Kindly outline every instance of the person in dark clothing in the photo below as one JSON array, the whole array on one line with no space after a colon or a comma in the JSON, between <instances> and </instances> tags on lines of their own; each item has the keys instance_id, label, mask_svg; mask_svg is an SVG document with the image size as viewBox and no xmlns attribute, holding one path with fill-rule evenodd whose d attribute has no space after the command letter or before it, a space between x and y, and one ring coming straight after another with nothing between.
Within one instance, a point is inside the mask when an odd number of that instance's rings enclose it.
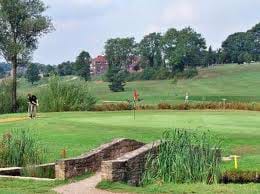
<instances>
[{"instance_id":1,"label":"person in dark clothing","mask_svg":"<svg viewBox=\"0 0 260 194\"><path fill-rule=\"evenodd\" d=\"M28 96L28 113L30 118L33 119L31 118L36 118L37 107L38 105L38 100L36 96L29 93Z\"/></svg>"}]
</instances>

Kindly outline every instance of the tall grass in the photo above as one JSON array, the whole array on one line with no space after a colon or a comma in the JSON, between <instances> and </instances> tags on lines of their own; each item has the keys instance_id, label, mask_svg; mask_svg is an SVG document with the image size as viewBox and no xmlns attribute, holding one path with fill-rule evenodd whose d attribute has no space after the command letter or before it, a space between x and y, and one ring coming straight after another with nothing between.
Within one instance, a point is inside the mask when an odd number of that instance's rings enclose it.
<instances>
[{"instance_id":1,"label":"tall grass","mask_svg":"<svg viewBox=\"0 0 260 194\"><path fill-rule=\"evenodd\" d=\"M209 183L218 182L220 175L220 154L219 150L222 143L217 139L215 137L211 136L209 132L201 133L193 132L183 129L175 129L164 132L160 141L161 143L159 147L158 155L156 157L150 156L148 157L146 165L146 170L144 174L143 180L143 184L148 184L153 182L178 183L197 183L195 182Z\"/></svg>"},{"instance_id":2,"label":"tall grass","mask_svg":"<svg viewBox=\"0 0 260 194\"><path fill-rule=\"evenodd\" d=\"M38 97L40 102L40 110L44 112L51 112L74 111L81 111L90 110L96 102L96 99L91 94L88 87L84 81L76 80L78 81L73 81L69 82L63 81L57 76L53 76L55 77L51 77L46 87L41 89L37 94Z\"/></svg>"},{"instance_id":3,"label":"tall grass","mask_svg":"<svg viewBox=\"0 0 260 194\"><path fill-rule=\"evenodd\" d=\"M9 167L16 166L23 167L27 165L31 165L38 164L42 163L45 159L46 149L40 144L38 139L35 133L34 133L30 130L18 129L16 129L4 134L0 140L0 167Z\"/></svg>"}]
</instances>

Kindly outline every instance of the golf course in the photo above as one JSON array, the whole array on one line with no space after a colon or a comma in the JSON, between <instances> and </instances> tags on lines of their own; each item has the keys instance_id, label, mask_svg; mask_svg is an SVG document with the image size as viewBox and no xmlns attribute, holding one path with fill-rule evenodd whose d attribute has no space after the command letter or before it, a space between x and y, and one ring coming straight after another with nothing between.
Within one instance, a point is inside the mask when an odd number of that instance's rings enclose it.
<instances>
[{"instance_id":1,"label":"golf course","mask_svg":"<svg viewBox=\"0 0 260 194\"><path fill-rule=\"evenodd\" d=\"M61 154L62 150L66 150L66 157L78 156L116 138L129 138L148 143L160 138L165 130L177 128L186 129L196 133L208 131L222 142L221 147L223 156L239 155L238 170L249 171L260 171L260 112L254 111L222 110L194 110L184 111L162 110L137 110L135 118L132 111L98 112L69 112L39 113L37 119L31 120L27 118L27 113L7 114L0 115L0 135L5 134L11 130L28 129L34 133L47 150L46 162L54 162L62 157ZM108 90L106 82L98 81L93 81L86 83L97 99L97 103L101 104L105 101L125 101L131 98L134 89L138 90L141 100L140 104L147 104L156 105L163 102L172 104L183 103L185 92L189 92L191 102L221 102L224 97L231 102L248 102L257 104L260 100L260 94L257 88L260 83L260 63L240 65L232 64L200 69L199 75L192 79L180 80L174 84L172 80L138 81L127 83L125 92L113 93ZM98 188L119 192L150 193L190 193L194 192L205 193L258 193L260 189L259 184L252 184L238 185L234 184L222 185L211 185L191 184L187 185L161 184L154 184L137 188L118 183L101 182ZM53 193L52 188L77 180L45 182L39 182L28 180L18 180L0 179L0 193ZM36 92L47 85L47 77L36 84L32 85L23 79L18 80L18 92L25 95L29 92ZM234 160L221 163L221 171L234 170ZM64 77L62 82L76 82L78 78L70 77Z\"/></svg>"},{"instance_id":2,"label":"golf course","mask_svg":"<svg viewBox=\"0 0 260 194\"><path fill-rule=\"evenodd\" d=\"M260 126L260 112L236 111L230 111L225 111L138 111L136 114L136 120L133 119L133 114L131 111L115 112L83 112L51 113L40 113L38 119L34 120L14 120L26 116L25 114L3 115L0 116L0 120L4 121L0 125L0 133L2 134L11 129L32 129L38 136L42 144L46 146L48 150L47 162L53 162L61 157L60 154L62 149L66 149L69 157L79 155L115 138L126 137L146 142L150 142L159 138L162 134L164 130L174 128L183 128L198 131L205 131L210 130L215 136L223 140L223 155L226 156L235 154L240 156L239 163L239 169L244 170L260 170L260 145L259 141L260 137L260 132L258 127ZM65 184L60 182L53 183L33 183L26 181L0 181L0 193L12 193L24 191L26 193L41 192L41 188L47 191L57 184ZM233 161L223 163L223 169L233 169ZM259 185L252 186L246 185L238 187L251 188L253 193L259 189ZM224 186L225 190L232 192L237 190L236 186ZM207 186L210 192L219 190L214 186ZM130 190L129 188L121 185L122 189ZM144 192L144 188L140 188L140 192ZM147 191L152 192L150 186ZM134 192L139 191L135 187ZM155 188L154 193L159 192ZM196 189L196 185L191 188ZM11 119L8 122L7 118ZM110 187L115 187L115 184Z\"/></svg>"}]
</instances>

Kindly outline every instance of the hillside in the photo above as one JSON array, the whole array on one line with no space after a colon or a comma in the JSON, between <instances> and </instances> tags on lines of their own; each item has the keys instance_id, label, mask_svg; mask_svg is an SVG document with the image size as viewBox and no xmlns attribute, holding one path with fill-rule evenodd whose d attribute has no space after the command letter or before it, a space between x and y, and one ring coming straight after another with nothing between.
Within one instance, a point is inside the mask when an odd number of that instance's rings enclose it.
<instances>
[{"instance_id":1,"label":"hillside","mask_svg":"<svg viewBox=\"0 0 260 194\"><path fill-rule=\"evenodd\" d=\"M242 65L232 64L221 65L213 67L199 69L199 75L193 79L185 80L179 80L177 84L173 84L172 80L139 81L126 83L125 92L115 93L111 92L108 88L108 83L100 81L93 81L89 83L90 89L98 99L99 103L106 101L124 101L132 97L133 90L137 89L140 95L143 100L142 103L149 104L156 104L161 102L176 103L184 102L184 97L187 91L188 92L191 100L196 102L205 101L222 101L223 97L229 101L254 102L260 102L260 91L258 88L260 84L260 63L253 64L246 64ZM30 83L28 83L24 80L19 80L19 90L24 93L30 91L35 91L37 88L42 87L46 84L46 77L36 85L32 87ZM62 78L67 81L75 81L75 77L71 76L67 77Z\"/></svg>"}]
</instances>

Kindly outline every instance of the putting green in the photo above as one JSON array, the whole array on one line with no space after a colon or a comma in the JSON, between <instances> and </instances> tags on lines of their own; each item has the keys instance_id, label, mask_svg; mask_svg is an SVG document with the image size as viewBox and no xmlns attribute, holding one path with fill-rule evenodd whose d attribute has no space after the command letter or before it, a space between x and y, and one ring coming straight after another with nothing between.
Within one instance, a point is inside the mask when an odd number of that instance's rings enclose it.
<instances>
[{"instance_id":1,"label":"putting green","mask_svg":"<svg viewBox=\"0 0 260 194\"><path fill-rule=\"evenodd\" d=\"M199 131L204 131L209 130L218 137L223 139L223 146L224 156L235 155L241 156L238 162L239 169L254 170L260 170L260 112L240 111L137 111L136 120L133 119L133 112L127 111L122 112L77 112L55 113L40 113L40 119L31 120L27 119L15 120L15 118L23 118L27 114L2 115L0 119L4 121L0 123L0 135L11 129L16 128L32 129L38 134L42 143L46 145L49 151L48 158L48 162L52 162L60 158L60 153L62 149L66 149L69 157L79 155L115 138L120 138L122 137L131 138L145 142L149 142L158 139L165 130L171 128L180 128L193 129ZM233 168L233 161L226 163L225 167L229 168ZM9 117L11 122L7 122Z\"/></svg>"}]
</instances>

